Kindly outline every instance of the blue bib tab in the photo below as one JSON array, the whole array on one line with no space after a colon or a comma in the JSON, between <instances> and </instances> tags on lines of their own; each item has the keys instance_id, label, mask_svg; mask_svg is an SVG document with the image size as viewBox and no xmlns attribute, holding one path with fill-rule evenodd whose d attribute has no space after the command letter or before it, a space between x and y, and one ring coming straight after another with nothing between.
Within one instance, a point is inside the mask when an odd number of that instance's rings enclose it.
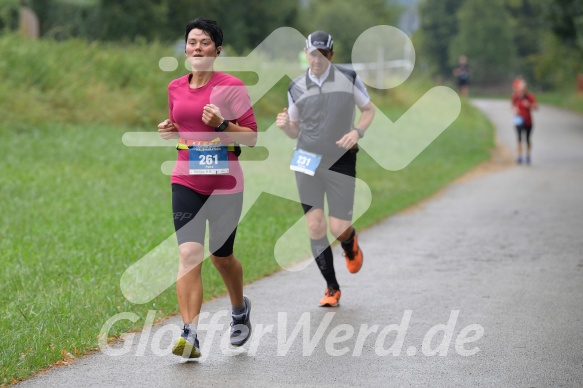
<instances>
[{"instance_id":1,"label":"blue bib tab","mask_svg":"<svg viewBox=\"0 0 583 388\"><path fill-rule=\"evenodd\" d=\"M189 174L194 175L206 175L229 174L228 151L226 146L216 145L194 145L189 148Z\"/></svg>"},{"instance_id":2,"label":"blue bib tab","mask_svg":"<svg viewBox=\"0 0 583 388\"><path fill-rule=\"evenodd\" d=\"M320 163L322 158L322 155L311 153L306 151L299 148L296 148L290 165L290 169L294 171L300 172L311 176L315 175L316 170Z\"/></svg>"}]
</instances>

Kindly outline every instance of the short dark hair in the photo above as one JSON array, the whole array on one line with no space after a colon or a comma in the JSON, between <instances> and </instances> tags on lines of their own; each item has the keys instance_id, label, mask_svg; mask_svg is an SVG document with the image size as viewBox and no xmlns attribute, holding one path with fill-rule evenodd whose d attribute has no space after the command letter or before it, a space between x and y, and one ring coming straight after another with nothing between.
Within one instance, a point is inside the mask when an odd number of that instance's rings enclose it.
<instances>
[{"instance_id":1,"label":"short dark hair","mask_svg":"<svg viewBox=\"0 0 583 388\"><path fill-rule=\"evenodd\" d=\"M223 38L223 33L221 29L218 25L216 21L200 17L190 21L187 25L185 31L185 42L187 41L190 31L194 29L199 29L207 33L216 46L222 46Z\"/></svg>"}]
</instances>

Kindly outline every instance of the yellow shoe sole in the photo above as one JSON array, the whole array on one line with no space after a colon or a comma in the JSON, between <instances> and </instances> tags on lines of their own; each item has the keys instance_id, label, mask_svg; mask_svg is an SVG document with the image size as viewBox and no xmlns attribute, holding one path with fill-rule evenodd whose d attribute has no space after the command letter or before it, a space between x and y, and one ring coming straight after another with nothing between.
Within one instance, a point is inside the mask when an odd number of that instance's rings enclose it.
<instances>
[{"instance_id":1,"label":"yellow shoe sole","mask_svg":"<svg viewBox=\"0 0 583 388\"><path fill-rule=\"evenodd\" d=\"M202 356L199 349L191 343L187 341L181 337L176 342L173 347L172 352L175 355L180 356L184 358L198 358Z\"/></svg>"}]
</instances>

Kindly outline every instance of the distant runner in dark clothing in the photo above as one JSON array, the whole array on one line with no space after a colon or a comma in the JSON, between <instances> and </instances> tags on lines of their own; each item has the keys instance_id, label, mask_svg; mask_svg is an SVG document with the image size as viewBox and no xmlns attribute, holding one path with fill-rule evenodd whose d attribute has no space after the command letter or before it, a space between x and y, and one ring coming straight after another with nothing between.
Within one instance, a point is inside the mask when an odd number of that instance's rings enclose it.
<instances>
[{"instance_id":1,"label":"distant runner in dark clothing","mask_svg":"<svg viewBox=\"0 0 583 388\"><path fill-rule=\"evenodd\" d=\"M467 63L467 58L464 54L459 57L459 66L454 69L453 72L454 76L456 76L457 80L457 84L459 89L459 93L463 96L469 96L469 89L471 69Z\"/></svg>"}]
</instances>

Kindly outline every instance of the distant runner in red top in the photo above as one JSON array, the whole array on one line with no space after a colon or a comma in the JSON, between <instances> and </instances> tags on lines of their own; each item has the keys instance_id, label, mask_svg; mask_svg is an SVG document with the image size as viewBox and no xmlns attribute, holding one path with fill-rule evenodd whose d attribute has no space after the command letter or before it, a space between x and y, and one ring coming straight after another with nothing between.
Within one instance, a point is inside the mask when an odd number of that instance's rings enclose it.
<instances>
[{"instance_id":1,"label":"distant runner in red top","mask_svg":"<svg viewBox=\"0 0 583 388\"><path fill-rule=\"evenodd\" d=\"M513 81L512 85L513 93L515 93L519 91L520 86L523 81L523 79L521 75L518 75Z\"/></svg>"},{"instance_id":2,"label":"distant runner in red top","mask_svg":"<svg viewBox=\"0 0 583 388\"><path fill-rule=\"evenodd\" d=\"M531 110L537 110L538 106L534 96L531 92L528 91L527 83L523 80L518 85L517 91L512 95L512 107L514 114L514 124L516 128L518 141L517 146L517 157L516 162L520 165L523 161L523 151L522 142L523 134L526 144L526 152L524 160L526 164L531 164L531 153L532 145L530 140L533 124L531 113Z\"/></svg>"}]
</instances>

